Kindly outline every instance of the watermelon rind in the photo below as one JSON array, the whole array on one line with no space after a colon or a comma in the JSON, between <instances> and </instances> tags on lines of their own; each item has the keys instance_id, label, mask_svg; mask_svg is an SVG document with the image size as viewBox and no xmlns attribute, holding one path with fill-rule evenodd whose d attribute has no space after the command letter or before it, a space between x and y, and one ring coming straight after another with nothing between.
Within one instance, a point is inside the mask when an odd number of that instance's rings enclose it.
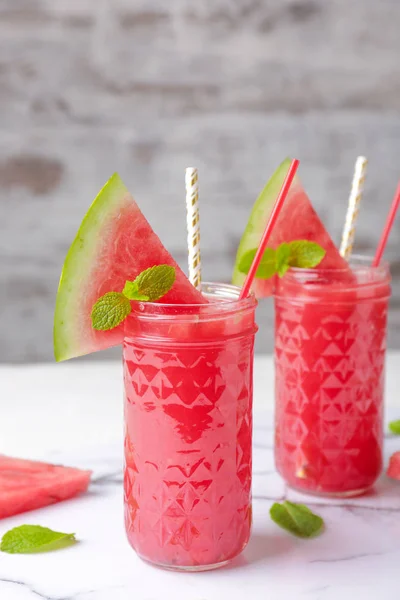
<instances>
[{"instance_id":1,"label":"watermelon rind","mask_svg":"<svg viewBox=\"0 0 400 600\"><path fill-rule=\"evenodd\" d=\"M259 195L253 206L250 217L243 234L238 248L235 263L232 279L232 283L240 287L243 285L246 275L240 271L238 267L243 256L250 250L257 248L260 242L267 221L270 215L291 163L291 159L288 158L283 161L270 178ZM296 177L292 184L292 190L296 184Z\"/></svg>"},{"instance_id":2,"label":"watermelon rind","mask_svg":"<svg viewBox=\"0 0 400 600\"><path fill-rule=\"evenodd\" d=\"M118 211L125 197L129 197L129 192L117 173L115 172L100 191L91 205L83 220L74 240L66 256L61 274L56 301L54 320L54 354L57 362L79 355L79 325L76 318L76 304L81 293L78 282L85 279L86 273L90 271L91 265L95 259L100 232L104 229L113 213Z\"/></svg>"}]
</instances>

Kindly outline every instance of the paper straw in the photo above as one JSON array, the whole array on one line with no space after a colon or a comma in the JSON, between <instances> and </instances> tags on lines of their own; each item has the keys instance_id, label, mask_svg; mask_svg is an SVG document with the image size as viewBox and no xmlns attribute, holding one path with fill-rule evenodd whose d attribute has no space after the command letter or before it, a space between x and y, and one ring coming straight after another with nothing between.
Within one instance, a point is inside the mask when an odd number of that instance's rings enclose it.
<instances>
[{"instance_id":1,"label":"paper straw","mask_svg":"<svg viewBox=\"0 0 400 600\"><path fill-rule=\"evenodd\" d=\"M196 168L186 168L185 174L186 194L187 222L187 230L188 234L187 238L188 252L189 280L196 289L201 290L201 267L200 244L200 230L199 217L198 194L198 172Z\"/></svg>"},{"instance_id":2,"label":"paper straw","mask_svg":"<svg viewBox=\"0 0 400 600\"><path fill-rule=\"evenodd\" d=\"M355 234L355 226L359 211L366 175L366 171L368 162L366 158L362 156L359 156L356 161L348 207L340 248L340 255L348 260L352 253Z\"/></svg>"},{"instance_id":3,"label":"paper straw","mask_svg":"<svg viewBox=\"0 0 400 600\"><path fill-rule=\"evenodd\" d=\"M372 265L374 267L378 267L384 252L389 235L397 212L400 202L400 183L399 181L396 191L384 228L382 235L377 248L375 256Z\"/></svg>"},{"instance_id":4,"label":"paper straw","mask_svg":"<svg viewBox=\"0 0 400 600\"><path fill-rule=\"evenodd\" d=\"M240 300L248 296L252 284L259 265L266 248L271 233L282 208L299 165L299 161L295 158L291 163L284 181L275 204L265 229L255 256L252 263L239 296L239 300Z\"/></svg>"}]
</instances>

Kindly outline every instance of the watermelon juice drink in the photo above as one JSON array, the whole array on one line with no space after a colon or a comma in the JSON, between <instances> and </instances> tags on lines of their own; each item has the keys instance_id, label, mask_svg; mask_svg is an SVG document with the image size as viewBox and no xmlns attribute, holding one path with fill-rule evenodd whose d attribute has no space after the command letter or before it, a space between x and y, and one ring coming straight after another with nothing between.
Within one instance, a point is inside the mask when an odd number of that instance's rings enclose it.
<instances>
[{"instance_id":1,"label":"watermelon juice drink","mask_svg":"<svg viewBox=\"0 0 400 600\"><path fill-rule=\"evenodd\" d=\"M251 527L252 393L253 348L256 329L254 318L256 302L253 296L238 302L239 288L220 284L203 284L203 292L211 303L200 305L168 305L147 303L139 304L127 321L124 344L125 420L125 520L128 539L141 558L163 567L180 570L203 570L222 566L241 552L248 541Z\"/></svg>"},{"instance_id":2,"label":"watermelon juice drink","mask_svg":"<svg viewBox=\"0 0 400 600\"><path fill-rule=\"evenodd\" d=\"M362 493L370 488L381 473L382 459L384 371L388 301L390 294L390 277L388 266L370 267L371 261L359 258L351 265L354 278L351 282L345 272L318 269L306 270L291 269L278 283L275 296L276 322L275 326L276 412L275 458L278 470L289 485L302 491L323 495L350 496Z\"/></svg>"}]
</instances>

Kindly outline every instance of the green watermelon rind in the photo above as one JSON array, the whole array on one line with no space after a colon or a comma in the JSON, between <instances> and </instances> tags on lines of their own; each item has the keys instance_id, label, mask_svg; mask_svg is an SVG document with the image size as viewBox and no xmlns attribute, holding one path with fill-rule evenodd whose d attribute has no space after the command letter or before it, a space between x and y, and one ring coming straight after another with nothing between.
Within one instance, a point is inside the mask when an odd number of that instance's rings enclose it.
<instances>
[{"instance_id":1,"label":"green watermelon rind","mask_svg":"<svg viewBox=\"0 0 400 600\"><path fill-rule=\"evenodd\" d=\"M125 197L129 198L129 192L117 173L111 177L100 191L91 205L84 218L73 242L66 256L60 278L55 308L53 336L54 342L54 355L57 362L62 361L74 354L74 347L79 351L79 325L74 309L76 305L74 297L79 298L82 292L76 282L80 280L85 281L85 276L90 271L97 252L98 243L102 244L100 233L114 211L119 211Z\"/></svg>"},{"instance_id":2,"label":"green watermelon rind","mask_svg":"<svg viewBox=\"0 0 400 600\"><path fill-rule=\"evenodd\" d=\"M291 159L287 157L279 166L268 181L255 202L251 212L250 217L243 234L238 248L235 263L232 279L233 284L241 287L246 277L246 275L237 269L243 256L250 250L256 249L259 245L266 223L271 212L291 163ZM292 185L292 190L296 182L296 177Z\"/></svg>"}]
</instances>

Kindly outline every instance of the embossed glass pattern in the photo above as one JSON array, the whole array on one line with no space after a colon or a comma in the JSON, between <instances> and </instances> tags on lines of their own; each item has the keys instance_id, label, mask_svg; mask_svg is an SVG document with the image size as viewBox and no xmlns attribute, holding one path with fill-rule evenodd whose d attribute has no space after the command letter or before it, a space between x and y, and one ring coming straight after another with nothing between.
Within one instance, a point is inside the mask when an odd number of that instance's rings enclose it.
<instances>
[{"instance_id":1,"label":"embossed glass pattern","mask_svg":"<svg viewBox=\"0 0 400 600\"><path fill-rule=\"evenodd\" d=\"M144 312L130 319L124 346L125 415L125 524L130 543L142 558L167 568L200 570L220 566L241 552L248 541L251 523L251 467L253 347L255 330L254 315L255 299L237 302L237 287L214 285L206 286L211 303L205 307L175 307L143 306Z\"/></svg>"},{"instance_id":2,"label":"embossed glass pattern","mask_svg":"<svg viewBox=\"0 0 400 600\"><path fill-rule=\"evenodd\" d=\"M276 413L275 460L278 470L289 485L304 491L325 495L353 495L361 493L372 486L382 471L382 458L384 371L386 343L386 326L390 280L387 265L374 269L368 263L360 259L352 265L353 278L350 282L347 274L314 270L307 273L294 270L278 283L275 297L276 319L275 327Z\"/></svg>"}]
</instances>

